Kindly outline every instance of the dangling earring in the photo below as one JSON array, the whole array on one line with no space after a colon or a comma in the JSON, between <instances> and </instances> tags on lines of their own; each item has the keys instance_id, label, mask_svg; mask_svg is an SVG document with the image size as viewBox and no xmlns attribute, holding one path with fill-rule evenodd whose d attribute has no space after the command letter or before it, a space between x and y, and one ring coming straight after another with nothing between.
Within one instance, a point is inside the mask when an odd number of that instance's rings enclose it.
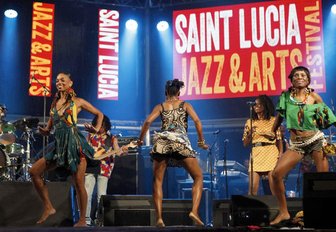
<instances>
[{"instance_id":1,"label":"dangling earring","mask_svg":"<svg viewBox=\"0 0 336 232\"><path fill-rule=\"evenodd\" d=\"M298 96L297 95L297 89L293 87L292 89L291 87L291 95L294 97Z\"/></svg>"}]
</instances>

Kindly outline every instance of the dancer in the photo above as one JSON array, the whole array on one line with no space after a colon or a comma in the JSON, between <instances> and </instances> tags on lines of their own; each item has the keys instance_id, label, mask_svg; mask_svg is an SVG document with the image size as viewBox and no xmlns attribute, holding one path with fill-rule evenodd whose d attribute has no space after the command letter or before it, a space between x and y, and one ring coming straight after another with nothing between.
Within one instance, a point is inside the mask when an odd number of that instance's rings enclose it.
<instances>
[{"instance_id":1,"label":"dancer","mask_svg":"<svg viewBox=\"0 0 336 232\"><path fill-rule=\"evenodd\" d=\"M56 79L56 87L58 91L56 94L51 106L50 115L47 125L43 128L39 128L40 133L45 136L49 136L52 127L55 127L54 138L55 136L55 148L52 152L47 154L35 162L29 171L35 188L43 202L44 208L43 212L40 218L37 222L38 224L42 223L51 215L55 214L56 211L51 202L46 184L42 178L43 173L48 170L58 167L66 167L72 174L80 211L80 216L78 222L73 226L86 226L85 216L87 201L87 194L85 189L84 178L87 163L85 158L93 158L94 150L87 142L84 137L80 132L76 125L77 119L77 114L83 109L97 116L97 123L95 127L89 124L85 124L85 128L90 132L98 132L101 127L103 118L103 114L97 109L84 99L76 97L74 90L71 88L73 84L69 74L61 72Z\"/></svg>"},{"instance_id":2,"label":"dancer","mask_svg":"<svg viewBox=\"0 0 336 232\"><path fill-rule=\"evenodd\" d=\"M292 85L288 91L282 93L276 108L278 112L272 131L275 132L285 117L287 128L290 133L290 146L280 158L273 172L273 180L274 184L273 189L279 205L279 213L275 219L269 223L273 226L291 218L288 211L283 180L287 173L296 166L297 163L301 161L304 156L310 155L314 161L317 172L328 172L329 170L327 157L323 154L322 149L324 138L324 134L320 130L328 127L336 122L335 116L326 104L324 104L322 98L312 89L308 87L311 80L311 76L309 70L305 67L299 66L292 69L288 77L291 81Z\"/></svg>"},{"instance_id":3,"label":"dancer","mask_svg":"<svg viewBox=\"0 0 336 232\"><path fill-rule=\"evenodd\" d=\"M256 98L252 113L252 131L251 128L251 121L249 118L246 122L242 140L245 147L252 144L251 157L249 164L249 195L257 195L260 181L260 177L267 176L271 193L274 194L272 187L272 172L277 162L279 155L283 151L282 142L282 138L280 129L278 129L276 135L277 135L275 140L269 140L272 135L272 129L275 119L274 114L275 112L272 100L266 95L261 95ZM251 134L252 136L252 142L251 139ZM264 188L264 193L266 192Z\"/></svg>"},{"instance_id":4,"label":"dancer","mask_svg":"<svg viewBox=\"0 0 336 232\"><path fill-rule=\"evenodd\" d=\"M88 225L92 225L91 214L91 208L93 191L96 185L97 187L97 204L98 206L102 195L106 195L107 191L108 181L111 176L114 166L114 156L109 156L97 161L97 165L88 166L86 170L85 179L85 186L88 196L88 201L86 213L86 222ZM96 153L102 150L105 153L98 153L103 156L107 152L113 151L116 156L124 155L128 152L128 147L126 146L119 147L117 137L110 134L111 126L110 120L105 114L104 116L101 129L96 133L90 133L88 137L88 142L94 149ZM97 124L98 115L92 121L92 125L96 126ZM95 158L99 158L99 156L95 156Z\"/></svg>"},{"instance_id":5,"label":"dancer","mask_svg":"<svg viewBox=\"0 0 336 232\"><path fill-rule=\"evenodd\" d=\"M162 122L161 132L155 133L154 138L154 144L151 153L153 164L154 173L153 186L153 196L156 212L156 227L165 227L162 217L162 200L163 196L162 189L162 184L166 168L172 166L184 167L192 177L194 181L192 189L192 199L193 205L189 217L193 220L196 225L202 226L204 225L199 217L198 213L203 187L203 178L202 171L195 156L195 152L192 148L187 134L188 116L194 121L198 136L198 146L203 149L208 149L204 139L201 122L190 103L179 100L180 88L184 87L184 83L177 79L166 81L165 92L166 100L162 103L155 106L151 113L144 122L139 138L138 144L143 145L143 139L151 124L160 115Z\"/></svg>"}]
</instances>

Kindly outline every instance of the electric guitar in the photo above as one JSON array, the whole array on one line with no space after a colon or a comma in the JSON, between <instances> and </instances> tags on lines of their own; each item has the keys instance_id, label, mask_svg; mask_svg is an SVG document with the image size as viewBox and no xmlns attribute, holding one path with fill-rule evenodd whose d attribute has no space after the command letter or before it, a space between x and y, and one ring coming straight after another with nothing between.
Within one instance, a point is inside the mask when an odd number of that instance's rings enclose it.
<instances>
[{"instance_id":1,"label":"electric guitar","mask_svg":"<svg viewBox=\"0 0 336 232\"><path fill-rule=\"evenodd\" d=\"M113 156L112 157L114 158L116 156L120 156L120 152L121 152L123 147L132 148L138 147L137 146L137 142L135 141L131 141L130 143L121 147L120 149L116 150L112 150L112 148L108 149L107 151L103 148L102 147L97 150L94 155L94 160L101 160L107 157Z\"/></svg>"}]
</instances>

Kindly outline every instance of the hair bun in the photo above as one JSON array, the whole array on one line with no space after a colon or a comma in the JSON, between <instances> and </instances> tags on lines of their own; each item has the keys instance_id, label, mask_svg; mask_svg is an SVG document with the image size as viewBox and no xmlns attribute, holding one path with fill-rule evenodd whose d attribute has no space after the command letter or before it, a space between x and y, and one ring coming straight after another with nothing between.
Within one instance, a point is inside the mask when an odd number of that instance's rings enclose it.
<instances>
[{"instance_id":1,"label":"hair bun","mask_svg":"<svg viewBox=\"0 0 336 232\"><path fill-rule=\"evenodd\" d=\"M175 79L172 81L172 85L173 85L179 88L179 89L184 86L184 82L179 80L180 79Z\"/></svg>"}]
</instances>

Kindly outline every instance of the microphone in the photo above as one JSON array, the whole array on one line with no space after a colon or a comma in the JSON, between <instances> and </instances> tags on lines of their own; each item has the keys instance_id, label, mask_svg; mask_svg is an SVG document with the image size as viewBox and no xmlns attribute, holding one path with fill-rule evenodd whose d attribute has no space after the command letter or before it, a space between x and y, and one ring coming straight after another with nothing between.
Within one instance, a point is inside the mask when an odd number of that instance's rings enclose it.
<instances>
[{"instance_id":1,"label":"microphone","mask_svg":"<svg viewBox=\"0 0 336 232\"><path fill-rule=\"evenodd\" d=\"M35 81L35 73L34 71L29 81L29 84L31 84L34 79Z\"/></svg>"},{"instance_id":2,"label":"microphone","mask_svg":"<svg viewBox=\"0 0 336 232\"><path fill-rule=\"evenodd\" d=\"M224 142L224 143L228 143L229 141L229 139L225 139Z\"/></svg>"},{"instance_id":3,"label":"microphone","mask_svg":"<svg viewBox=\"0 0 336 232\"><path fill-rule=\"evenodd\" d=\"M215 131L214 130L213 134L216 135L220 133L221 131L219 129Z\"/></svg>"},{"instance_id":4,"label":"microphone","mask_svg":"<svg viewBox=\"0 0 336 232\"><path fill-rule=\"evenodd\" d=\"M252 106L256 105L255 101L248 101L245 103L249 105Z\"/></svg>"}]
</instances>

